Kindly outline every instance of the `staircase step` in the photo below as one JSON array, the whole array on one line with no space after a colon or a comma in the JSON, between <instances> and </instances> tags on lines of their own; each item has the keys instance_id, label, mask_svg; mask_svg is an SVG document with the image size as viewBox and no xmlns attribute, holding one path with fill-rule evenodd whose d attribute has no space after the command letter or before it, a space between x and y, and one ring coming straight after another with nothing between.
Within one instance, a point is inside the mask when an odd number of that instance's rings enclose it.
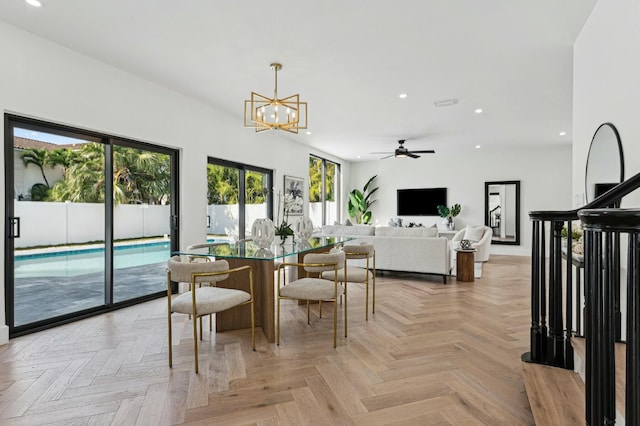
<instances>
[{"instance_id":1,"label":"staircase step","mask_svg":"<svg viewBox=\"0 0 640 426\"><path fill-rule=\"evenodd\" d=\"M529 400L536 425L554 425L585 424L585 396L584 384L578 375L570 370L532 363L522 362L525 387Z\"/></svg>"},{"instance_id":2,"label":"staircase step","mask_svg":"<svg viewBox=\"0 0 640 426\"><path fill-rule=\"evenodd\" d=\"M626 344L622 343L615 343L615 362L616 384L615 390L616 394L616 408L620 415L624 415L625 411L626 366ZM580 365L584 365L586 358L586 343L584 338L576 337L571 339L574 350L574 359L581 359Z\"/></svg>"}]
</instances>

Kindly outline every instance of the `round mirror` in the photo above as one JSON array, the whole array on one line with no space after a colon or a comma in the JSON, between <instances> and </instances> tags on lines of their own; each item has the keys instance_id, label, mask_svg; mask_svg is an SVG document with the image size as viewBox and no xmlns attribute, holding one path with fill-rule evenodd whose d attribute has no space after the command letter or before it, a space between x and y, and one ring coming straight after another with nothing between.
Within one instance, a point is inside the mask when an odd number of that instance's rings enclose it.
<instances>
[{"instance_id":1,"label":"round mirror","mask_svg":"<svg viewBox=\"0 0 640 426\"><path fill-rule=\"evenodd\" d=\"M585 191L587 203L592 201L604 193L624 180L624 164L622 147L619 135L614 125L610 123L603 123L596 131L594 135L590 146L586 164L585 181Z\"/></svg>"}]
</instances>

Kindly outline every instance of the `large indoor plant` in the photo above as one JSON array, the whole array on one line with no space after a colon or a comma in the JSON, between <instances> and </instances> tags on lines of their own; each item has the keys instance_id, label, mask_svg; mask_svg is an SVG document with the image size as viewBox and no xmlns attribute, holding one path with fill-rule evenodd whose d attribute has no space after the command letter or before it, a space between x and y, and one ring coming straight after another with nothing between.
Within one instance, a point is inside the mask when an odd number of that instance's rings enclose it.
<instances>
[{"instance_id":1,"label":"large indoor plant","mask_svg":"<svg viewBox=\"0 0 640 426\"><path fill-rule=\"evenodd\" d=\"M376 174L366 182L361 192L358 188L353 190L349 193L348 212L349 216L356 219L357 224L370 224L371 220L372 214L369 208L376 200L372 200L371 197L379 188L371 188L372 181L378 176Z\"/></svg>"},{"instance_id":2,"label":"large indoor plant","mask_svg":"<svg viewBox=\"0 0 640 426\"><path fill-rule=\"evenodd\" d=\"M437 209L440 216L445 219L445 223L449 230L455 230L455 223L453 218L460 214L461 210L461 205L456 203L449 208L449 207L442 205L437 205Z\"/></svg>"}]
</instances>

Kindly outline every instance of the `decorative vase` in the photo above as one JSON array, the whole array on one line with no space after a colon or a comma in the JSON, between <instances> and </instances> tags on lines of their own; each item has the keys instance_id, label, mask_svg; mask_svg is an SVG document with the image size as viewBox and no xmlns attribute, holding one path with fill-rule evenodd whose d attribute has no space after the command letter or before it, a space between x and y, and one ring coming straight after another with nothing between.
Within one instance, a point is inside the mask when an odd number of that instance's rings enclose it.
<instances>
[{"instance_id":1,"label":"decorative vase","mask_svg":"<svg viewBox=\"0 0 640 426\"><path fill-rule=\"evenodd\" d=\"M455 229L455 223L453 217L449 216L447 219L446 225L449 231L450 229L451 231Z\"/></svg>"},{"instance_id":2,"label":"decorative vase","mask_svg":"<svg viewBox=\"0 0 640 426\"><path fill-rule=\"evenodd\" d=\"M299 240L308 240L311 236L313 232L313 223L310 218L306 217L307 216L302 216L295 222L294 227L294 232L296 236Z\"/></svg>"},{"instance_id":3,"label":"decorative vase","mask_svg":"<svg viewBox=\"0 0 640 426\"><path fill-rule=\"evenodd\" d=\"M258 219L253 222L251 233L253 241L261 248L268 248L271 244L275 237L275 230L274 223L270 219L266 218Z\"/></svg>"}]
</instances>

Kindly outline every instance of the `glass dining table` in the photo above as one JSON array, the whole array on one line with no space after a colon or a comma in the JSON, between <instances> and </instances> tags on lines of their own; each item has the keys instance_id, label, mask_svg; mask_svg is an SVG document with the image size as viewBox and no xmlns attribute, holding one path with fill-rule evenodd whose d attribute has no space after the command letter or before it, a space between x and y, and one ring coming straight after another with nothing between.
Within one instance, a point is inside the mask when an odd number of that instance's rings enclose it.
<instances>
[{"instance_id":1,"label":"glass dining table","mask_svg":"<svg viewBox=\"0 0 640 426\"><path fill-rule=\"evenodd\" d=\"M301 263L305 254L311 252L324 252L335 246L339 246L354 239L347 237L314 237L307 240L283 244L278 244L278 239L268 248L262 248L250 240L234 242L223 240L209 241L200 248L189 250L174 252L173 255L192 257L203 257L228 260L230 268L248 265L252 267L254 278L254 297L256 325L261 327L267 340L271 342L275 342L275 315L276 285L274 274L277 262ZM251 328L249 305L238 308L222 312L216 314L216 331ZM249 291L249 281L245 274L231 274L227 280L221 282L217 285ZM301 267L297 271L298 277L305 273Z\"/></svg>"}]
</instances>

